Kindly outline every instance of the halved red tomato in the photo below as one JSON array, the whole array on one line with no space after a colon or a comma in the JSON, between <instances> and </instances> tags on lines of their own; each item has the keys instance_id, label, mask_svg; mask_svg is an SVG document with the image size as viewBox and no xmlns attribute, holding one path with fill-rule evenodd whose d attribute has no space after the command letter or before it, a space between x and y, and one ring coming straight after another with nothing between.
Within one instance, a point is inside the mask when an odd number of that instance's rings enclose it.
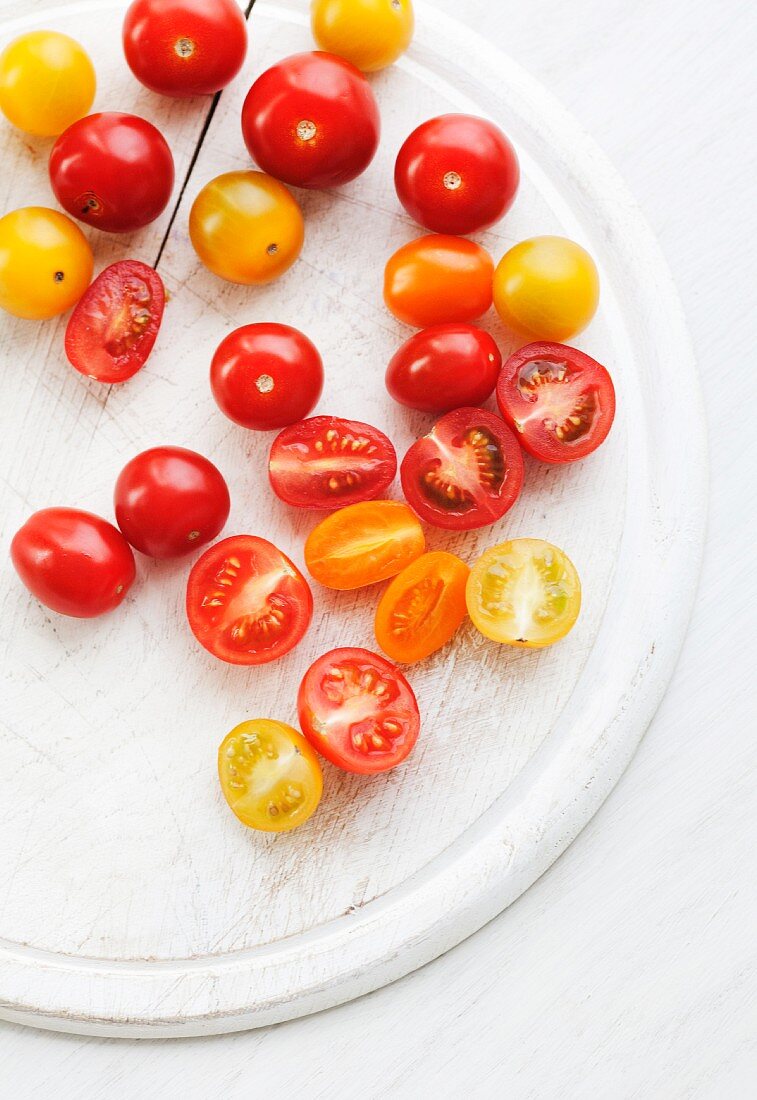
<instances>
[{"instance_id":1,"label":"halved red tomato","mask_svg":"<svg viewBox=\"0 0 757 1100\"><path fill-rule=\"evenodd\" d=\"M416 743L420 727L420 716L414 692L398 668L381 656L360 648L339 648L322 655L309 668L302 681L298 695L298 712L301 729L310 743L330 762L350 772L368 774L389 770L405 760Z\"/></svg>"},{"instance_id":2,"label":"halved red tomato","mask_svg":"<svg viewBox=\"0 0 757 1100\"><path fill-rule=\"evenodd\" d=\"M516 433L523 448L532 456L545 462L560 464L576 461L592 453L607 437L613 422L615 411L615 393L611 377L603 365L579 350L559 343L537 342L524 346L512 355L503 366L497 385L497 401L503 417Z\"/></svg>"},{"instance_id":3,"label":"halved red tomato","mask_svg":"<svg viewBox=\"0 0 757 1100\"><path fill-rule=\"evenodd\" d=\"M281 431L272 444L269 460L269 477L273 490L281 500L296 507L332 509L381 496L396 475L397 461L393 445L384 433L367 424L329 416L315 416L301 421Z\"/></svg>"},{"instance_id":4,"label":"halved red tomato","mask_svg":"<svg viewBox=\"0 0 757 1100\"><path fill-rule=\"evenodd\" d=\"M104 269L80 299L68 322L65 337L65 351L69 361L75 369L86 376L105 383L118 383L132 377L145 363L154 345L162 319L165 301L164 285L156 270L139 261L127 260L117 262Z\"/></svg>"},{"instance_id":5,"label":"halved red tomato","mask_svg":"<svg viewBox=\"0 0 757 1100\"><path fill-rule=\"evenodd\" d=\"M252 535L239 535L224 539L207 550L195 564L189 575L186 598L186 609L190 627L197 640L213 655L231 664L256 665L269 662L289 652L302 638L311 620L313 607L312 595L307 581L285 554L267 540Z\"/></svg>"},{"instance_id":6,"label":"halved red tomato","mask_svg":"<svg viewBox=\"0 0 757 1100\"><path fill-rule=\"evenodd\" d=\"M439 419L428 434L415 442L409 449L401 463L401 481L407 501L422 520L441 528L463 530L485 526L501 518L514 504L521 490L523 479L523 460L516 438L500 418L491 412L476 408L462 408L449 413Z\"/></svg>"}]
</instances>

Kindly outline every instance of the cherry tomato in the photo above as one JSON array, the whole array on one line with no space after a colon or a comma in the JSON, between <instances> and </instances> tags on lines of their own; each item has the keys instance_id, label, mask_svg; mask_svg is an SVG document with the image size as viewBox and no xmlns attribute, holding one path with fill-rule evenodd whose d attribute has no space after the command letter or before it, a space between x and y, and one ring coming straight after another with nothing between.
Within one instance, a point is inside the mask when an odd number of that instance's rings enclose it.
<instances>
[{"instance_id":1,"label":"cherry tomato","mask_svg":"<svg viewBox=\"0 0 757 1100\"><path fill-rule=\"evenodd\" d=\"M322 792L322 772L317 756L306 739L291 726L271 719L256 719L243 722L228 733L218 749L218 770L222 792L231 810L242 823L251 828L272 832L288 832L304 823L313 813L319 804Z\"/></svg>"},{"instance_id":2,"label":"cherry tomato","mask_svg":"<svg viewBox=\"0 0 757 1100\"><path fill-rule=\"evenodd\" d=\"M213 395L221 411L234 422L248 429L263 431L282 428L308 415L319 399L323 384L323 367L321 358L314 344L297 329L278 323L256 323L237 328L226 336L216 350L210 367L210 379Z\"/></svg>"},{"instance_id":3,"label":"cherry tomato","mask_svg":"<svg viewBox=\"0 0 757 1100\"><path fill-rule=\"evenodd\" d=\"M495 342L489 334L471 324L453 323L432 326L413 335L400 347L390 361L386 374L386 387L391 396L402 405L426 412L443 412L464 406L480 405L490 396L495 386L501 365L501 355Z\"/></svg>"},{"instance_id":4,"label":"cherry tomato","mask_svg":"<svg viewBox=\"0 0 757 1100\"><path fill-rule=\"evenodd\" d=\"M489 253L478 244L460 237L433 234L418 238L403 245L391 256L386 265L384 280L384 300L389 309L399 320L416 327L425 327L447 322L469 322L487 312L492 302L493 262Z\"/></svg>"},{"instance_id":5,"label":"cherry tomato","mask_svg":"<svg viewBox=\"0 0 757 1100\"><path fill-rule=\"evenodd\" d=\"M312 618L313 602L309 584L289 558L267 540L252 535L239 535L224 539L206 550L192 568L187 584L186 609L190 627L196 638L210 653L222 660L235 665L256 665L269 662L287 654L302 638Z\"/></svg>"},{"instance_id":6,"label":"cherry tomato","mask_svg":"<svg viewBox=\"0 0 757 1100\"><path fill-rule=\"evenodd\" d=\"M230 282L246 285L260 285L273 281L290 268L300 254L304 238L304 225L300 208L291 194L281 183L259 171L234 171L217 176L202 188L192 206L189 218L189 235L194 248L203 264L216 275Z\"/></svg>"},{"instance_id":7,"label":"cherry tomato","mask_svg":"<svg viewBox=\"0 0 757 1100\"><path fill-rule=\"evenodd\" d=\"M612 380L605 367L581 351L561 344L542 342L527 345L512 355L504 365L497 384L497 401L504 420L515 431L522 446L531 456L545 462L561 464L578 460L590 454L604 441L612 425L615 411L615 395Z\"/></svg>"},{"instance_id":8,"label":"cherry tomato","mask_svg":"<svg viewBox=\"0 0 757 1100\"><path fill-rule=\"evenodd\" d=\"M314 39L320 49L342 57L364 72L378 71L393 63L409 46L414 31L414 15L411 0L311 0L311 26Z\"/></svg>"},{"instance_id":9,"label":"cherry tomato","mask_svg":"<svg viewBox=\"0 0 757 1100\"><path fill-rule=\"evenodd\" d=\"M523 484L523 461L516 437L497 415L480 409L462 408L442 416L427 435L418 440L410 447L401 464L401 479L404 493L409 504L421 519L439 528L465 530L486 526L501 518L515 503Z\"/></svg>"},{"instance_id":10,"label":"cherry tomato","mask_svg":"<svg viewBox=\"0 0 757 1100\"><path fill-rule=\"evenodd\" d=\"M494 124L484 119L464 114L447 114L427 121L414 130L404 142L396 159L394 176L397 195L408 214L427 229L444 234L469 234L488 227L498 221L512 205L519 185L519 167L515 150L503 132Z\"/></svg>"},{"instance_id":11,"label":"cherry tomato","mask_svg":"<svg viewBox=\"0 0 757 1100\"><path fill-rule=\"evenodd\" d=\"M11 544L11 557L15 568L24 585L43 605L60 614L81 618L93 618L113 609L122 602L135 578L134 554L120 531L97 515L76 509L56 507L41 510L31 515L15 535Z\"/></svg>"},{"instance_id":12,"label":"cherry tomato","mask_svg":"<svg viewBox=\"0 0 757 1100\"><path fill-rule=\"evenodd\" d=\"M419 522L407 506L398 502L383 500L356 503L345 507L323 519L313 530L306 541L304 553L307 567L313 577L325 587L340 590L350 590L386 580L398 573L424 552L425 539Z\"/></svg>"},{"instance_id":13,"label":"cherry tomato","mask_svg":"<svg viewBox=\"0 0 757 1100\"><path fill-rule=\"evenodd\" d=\"M160 94L178 97L213 94L227 85L238 73L244 61L247 48L247 27L243 12L234 0L135 0L126 11L122 35L125 58L134 76L149 89Z\"/></svg>"},{"instance_id":14,"label":"cherry tomato","mask_svg":"<svg viewBox=\"0 0 757 1100\"><path fill-rule=\"evenodd\" d=\"M154 345L163 315L165 296L162 280L155 270L139 261L128 260L114 263L102 271L79 301L68 322L65 335L65 350L68 360L76 370L88 377L104 383L120 383L131 377L144 365Z\"/></svg>"},{"instance_id":15,"label":"cherry tomato","mask_svg":"<svg viewBox=\"0 0 757 1100\"><path fill-rule=\"evenodd\" d=\"M94 227L109 232L127 232L138 229L155 220L165 208L171 196L174 180L174 165L170 148L159 130L149 122L134 115L114 112L92 114L74 123L65 130L53 145L49 161L50 180L57 200L72 215Z\"/></svg>"},{"instance_id":16,"label":"cherry tomato","mask_svg":"<svg viewBox=\"0 0 757 1100\"><path fill-rule=\"evenodd\" d=\"M315 51L288 57L267 70L254 82L245 99L242 114L243 137L248 150L260 168L286 183L307 188L323 188L343 184L357 177L368 167L377 149L380 131L379 112L372 90L364 76L349 62L331 54Z\"/></svg>"},{"instance_id":17,"label":"cherry tomato","mask_svg":"<svg viewBox=\"0 0 757 1100\"><path fill-rule=\"evenodd\" d=\"M56 136L89 111L95 96L96 84L95 72L88 55L78 42L61 32L41 30L27 33L13 40L0 55L0 110L12 124L24 132L43 137Z\"/></svg>"},{"instance_id":18,"label":"cherry tomato","mask_svg":"<svg viewBox=\"0 0 757 1100\"><path fill-rule=\"evenodd\" d=\"M15 316L31 319L46 319L66 311L77 302L88 286L93 270L93 255L87 240L77 226L63 213L42 207L27 207L13 211L0 218L0 307Z\"/></svg>"},{"instance_id":19,"label":"cherry tomato","mask_svg":"<svg viewBox=\"0 0 757 1100\"><path fill-rule=\"evenodd\" d=\"M581 585L575 568L570 560L560 549L540 539L522 538L508 541L487 550L473 566L467 583L466 598L469 615L477 629L485 636L497 642L527 648L543 647L558 641L571 630L579 614L581 601Z\"/></svg>"},{"instance_id":20,"label":"cherry tomato","mask_svg":"<svg viewBox=\"0 0 757 1100\"><path fill-rule=\"evenodd\" d=\"M392 580L382 596L376 612L374 627L378 645L393 660L405 663L413 663L422 660L448 643L467 615L465 592L469 570L467 565L454 555L443 551L434 551L420 556Z\"/></svg>"},{"instance_id":21,"label":"cherry tomato","mask_svg":"<svg viewBox=\"0 0 757 1100\"><path fill-rule=\"evenodd\" d=\"M299 722L307 739L330 762L347 771L360 774L373 774L389 770L405 760L416 743L420 727L420 715L413 690L401 672L383 657L361 648L339 648L322 655L309 668L302 681L298 695Z\"/></svg>"},{"instance_id":22,"label":"cherry tomato","mask_svg":"<svg viewBox=\"0 0 757 1100\"><path fill-rule=\"evenodd\" d=\"M297 507L323 509L332 509L378 497L384 493L396 475L397 461L393 445L384 433L367 424L329 416L318 416L300 422L284 429L273 442L269 460L269 478L274 492L284 502Z\"/></svg>"},{"instance_id":23,"label":"cherry tomato","mask_svg":"<svg viewBox=\"0 0 757 1100\"><path fill-rule=\"evenodd\" d=\"M599 299L599 280L596 267L590 255L579 245L565 238L554 236L540 236L521 242L509 250L501 259L494 274L493 293L495 307L503 321L517 332L548 340L563 341L582 331L595 315Z\"/></svg>"},{"instance_id":24,"label":"cherry tomato","mask_svg":"<svg viewBox=\"0 0 757 1100\"><path fill-rule=\"evenodd\" d=\"M115 486L114 504L117 523L129 543L142 553L158 559L178 557L189 553L217 536L228 519L230 500L227 485L219 470L205 457L191 450L172 446L151 448L135 456L121 471Z\"/></svg>"}]
</instances>

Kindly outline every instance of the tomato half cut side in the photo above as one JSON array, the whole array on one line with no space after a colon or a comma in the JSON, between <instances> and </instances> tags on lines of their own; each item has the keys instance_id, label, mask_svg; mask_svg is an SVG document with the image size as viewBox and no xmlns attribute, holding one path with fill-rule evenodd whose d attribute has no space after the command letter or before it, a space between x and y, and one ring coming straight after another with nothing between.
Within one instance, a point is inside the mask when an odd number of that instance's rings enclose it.
<instances>
[{"instance_id":1,"label":"tomato half cut side","mask_svg":"<svg viewBox=\"0 0 757 1100\"><path fill-rule=\"evenodd\" d=\"M322 655L309 668L302 681L298 695L298 710L300 725L306 738L320 754L337 766L353 773L374 774L391 769L406 759L416 743L420 727L420 715L413 690L398 668L384 658L362 648L339 648Z\"/></svg>"},{"instance_id":2,"label":"tomato half cut side","mask_svg":"<svg viewBox=\"0 0 757 1100\"><path fill-rule=\"evenodd\" d=\"M497 402L504 419L516 433L523 448L535 458L548 463L563 464L584 458L598 448L608 435L615 415L615 390L610 375L604 366L583 352L560 343L536 342L525 346L510 356L501 370L497 385Z\"/></svg>"},{"instance_id":3,"label":"tomato half cut side","mask_svg":"<svg viewBox=\"0 0 757 1100\"><path fill-rule=\"evenodd\" d=\"M321 520L307 538L304 550L305 561L309 572L323 586L338 590L350 590L387 580L398 573L423 553L425 546L425 537L419 521L407 505L397 501L379 500L355 503L342 508Z\"/></svg>"},{"instance_id":4,"label":"tomato half cut side","mask_svg":"<svg viewBox=\"0 0 757 1100\"><path fill-rule=\"evenodd\" d=\"M269 460L269 478L274 492L284 502L297 507L320 509L332 509L381 496L395 477L397 466L396 454L392 443L384 433L368 424L329 416L318 416L303 420L281 431L272 444Z\"/></svg>"},{"instance_id":5,"label":"tomato half cut side","mask_svg":"<svg viewBox=\"0 0 757 1100\"><path fill-rule=\"evenodd\" d=\"M154 346L164 312L165 292L162 280L154 269L139 261L127 260L114 263L102 271L79 301L68 322L65 337L65 351L70 364L83 375L104 383L120 383L133 376L144 365Z\"/></svg>"},{"instance_id":6,"label":"tomato half cut side","mask_svg":"<svg viewBox=\"0 0 757 1100\"><path fill-rule=\"evenodd\" d=\"M401 464L401 482L407 501L421 519L438 527L454 530L465 530L486 526L501 518L515 503L523 483L523 461L519 445L513 433L497 415L478 408L462 408L442 416L429 432L410 447Z\"/></svg>"},{"instance_id":7,"label":"tomato half cut side","mask_svg":"<svg viewBox=\"0 0 757 1100\"><path fill-rule=\"evenodd\" d=\"M237 535L223 540L208 549L195 564L189 575L186 598L186 611L191 630L202 646L219 659L235 665L257 665L272 661L289 652L302 638L312 618L313 603L309 584L288 557L270 542L257 536Z\"/></svg>"},{"instance_id":8,"label":"tomato half cut side","mask_svg":"<svg viewBox=\"0 0 757 1100\"><path fill-rule=\"evenodd\" d=\"M427 657L449 642L467 615L465 594L469 568L461 559L448 552L433 551L424 554L406 568L391 581L381 598L376 613L374 626L376 639L381 649L393 660L403 663L414 663Z\"/></svg>"}]
</instances>

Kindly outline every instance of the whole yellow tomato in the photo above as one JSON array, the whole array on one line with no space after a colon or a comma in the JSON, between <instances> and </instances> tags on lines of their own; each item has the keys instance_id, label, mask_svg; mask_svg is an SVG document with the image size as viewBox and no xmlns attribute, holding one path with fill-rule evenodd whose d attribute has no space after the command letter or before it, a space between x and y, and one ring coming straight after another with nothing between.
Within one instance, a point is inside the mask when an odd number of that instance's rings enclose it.
<instances>
[{"instance_id":1,"label":"whole yellow tomato","mask_svg":"<svg viewBox=\"0 0 757 1100\"><path fill-rule=\"evenodd\" d=\"M393 63L408 47L414 31L414 15L411 0L311 0L311 23L313 35L319 48L344 58L365 72L379 70Z\"/></svg>"},{"instance_id":2,"label":"whole yellow tomato","mask_svg":"<svg viewBox=\"0 0 757 1100\"><path fill-rule=\"evenodd\" d=\"M38 136L57 136L73 123L87 114L94 100L96 85L95 71L88 55L78 42L63 33L41 30L24 34L10 43L0 56L0 109L12 124L25 132Z\"/></svg>"},{"instance_id":3,"label":"whole yellow tomato","mask_svg":"<svg viewBox=\"0 0 757 1100\"><path fill-rule=\"evenodd\" d=\"M265 284L279 277L294 263L300 253L304 237L304 224L299 205L284 185L262 172L248 170L229 172L216 177L203 187L194 201L189 218L189 233L194 248L204 265L216 275L231 282L248 285Z\"/></svg>"},{"instance_id":4,"label":"whole yellow tomato","mask_svg":"<svg viewBox=\"0 0 757 1100\"><path fill-rule=\"evenodd\" d=\"M504 322L519 333L547 340L562 342L583 330L595 315L599 299L599 278L594 262L586 250L571 240L556 236L539 236L521 242L509 250L501 259L494 273L493 294L495 308Z\"/></svg>"},{"instance_id":5,"label":"whole yellow tomato","mask_svg":"<svg viewBox=\"0 0 757 1100\"><path fill-rule=\"evenodd\" d=\"M82 232L69 217L57 211L42 207L25 207L0 217L0 308L16 316L32 319L45 319L66 311L78 301L90 283L93 269L93 253Z\"/></svg>"}]
</instances>

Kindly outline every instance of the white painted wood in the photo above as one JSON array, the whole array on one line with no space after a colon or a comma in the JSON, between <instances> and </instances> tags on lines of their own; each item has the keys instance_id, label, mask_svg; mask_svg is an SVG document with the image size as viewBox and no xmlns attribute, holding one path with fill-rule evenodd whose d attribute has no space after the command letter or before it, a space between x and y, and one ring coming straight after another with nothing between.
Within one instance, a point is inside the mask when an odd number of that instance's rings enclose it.
<instances>
[{"instance_id":1,"label":"white painted wood","mask_svg":"<svg viewBox=\"0 0 757 1100\"><path fill-rule=\"evenodd\" d=\"M320 597L321 624L286 664L248 673L221 668L191 646L181 614L182 567L147 568L125 615L94 624L52 622L4 576L4 620L12 625L5 803L12 810L1 842L12 858L0 924L0 991L7 1016L60 1027L131 1034L207 1032L264 1023L334 1003L393 979L460 940L519 894L569 843L618 778L661 695L683 634L698 564L704 488L698 403L681 317L654 243L607 164L567 117L523 73L461 29L421 12L417 47L399 69L374 80L386 124L383 152L364 179L337 194L302 196L309 229L303 259L283 283L258 293L224 286L198 267L185 235L187 205L208 177L244 161L237 116L246 80L222 97L160 265L173 299L154 358L134 383L108 396L72 374L56 353L61 326L42 326L42 345L29 345L27 324L5 324L4 350L22 363L5 412L10 425L26 424L22 447L6 434L9 492L3 518L5 541L30 507L65 499L106 511L113 478L125 459L145 445L171 441L199 446L228 473L236 503L228 531L258 524L295 555L308 521L270 505L262 474L265 443L228 426L208 403L206 371L212 349L229 327L262 317L299 323L324 350L329 376L321 408L386 424L401 449L424 422L392 411L381 384L383 365L402 334L379 305L383 253L413 233L392 195L390 166L399 141L415 122L441 109L474 109L498 117L520 145L527 179L514 214L483 239L497 254L522 235L561 230L585 240L603 267L603 310L581 344L609 364L619 384L623 414L607 449L576 471L529 470L527 493L500 530L543 535L565 545L584 577L587 599L580 626L565 644L544 654L512 656L468 638L414 676L430 733L408 767L370 786L329 770L325 808L292 838L250 838L223 812L212 775L214 746L230 725L251 713L292 714L292 685L312 657L353 630L356 643L369 642L372 596ZM255 10L253 71L310 42L298 11L260 3ZM178 143L192 133L192 116L155 100L152 115ZM7 186L6 207L30 201L27 162L19 156ZM673 401L689 441L685 466L662 410ZM434 545L464 546L468 557L497 537L497 531L464 540L434 536ZM96 5L85 6L93 41L105 42ZM453 675L462 695L453 713L447 707ZM369 233L379 258L364 263ZM34 469L26 449L32 421ZM99 45L102 73L113 64ZM125 85L118 106L133 102Z\"/></svg>"}]
</instances>

